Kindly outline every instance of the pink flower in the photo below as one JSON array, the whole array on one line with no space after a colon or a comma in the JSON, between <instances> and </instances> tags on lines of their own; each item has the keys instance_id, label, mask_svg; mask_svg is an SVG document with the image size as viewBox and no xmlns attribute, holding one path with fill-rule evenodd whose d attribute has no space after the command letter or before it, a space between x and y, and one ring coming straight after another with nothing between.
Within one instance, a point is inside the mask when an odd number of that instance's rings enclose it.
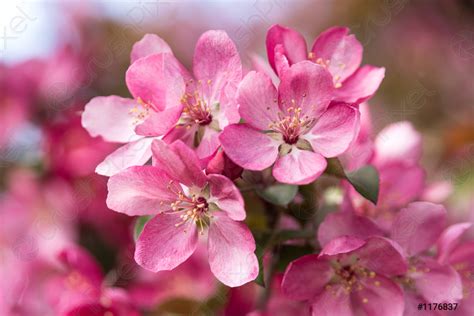
<instances>
[{"instance_id":1,"label":"pink flower","mask_svg":"<svg viewBox=\"0 0 474 316\"><path fill-rule=\"evenodd\" d=\"M115 96L94 98L86 106L82 121L84 126L92 136L101 135L106 141L128 143L109 156L97 169L98 174L112 175L132 165L142 165L148 161L151 156L151 141L157 137L164 137L165 141L170 143L179 138L191 147L195 147L199 158L204 159L213 155L219 146L218 135L225 126L239 121L235 96L238 84L242 77L242 66L236 47L224 31L208 31L201 36L196 45L193 63L194 79L173 55L168 45L158 36L148 34L140 41L136 43L131 53L132 63L126 74L127 85L134 99L126 99Z\"/></svg>"},{"instance_id":2,"label":"pink flower","mask_svg":"<svg viewBox=\"0 0 474 316\"><path fill-rule=\"evenodd\" d=\"M74 247L70 247L62 251L58 256L58 260L61 265L62 271L60 271L46 281L46 293L50 304L56 312L56 315L73 316L79 315L100 316L108 314L122 316L139 316L138 312L134 307L126 291L120 288L108 287L104 285L104 277L100 268L93 258L86 252L80 248Z\"/></svg>"},{"instance_id":3,"label":"pink flower","mask_svg":"<svg viewBox=\"0 0 474 316\"><path fill-rule=\"evenodd\" d=\"M368 164L374 166L378 171L380 179L378 204L374 205L356 192L351 186L347 185L348 189L344 209L353 211L360 215L364 215L374 219L381 228L388 230L398 210L421 197L425 186L425 172L419 164L422 152L421 136L414 128L411 123L404 121L391 124L383 129L372 141L368 136L371 128L370 121L366 118L368 113L362 109L362 122L365 122L358 136L344 155L343 161L348 170L352 170Z\"/></svg>"},{"instance_id":4,"label":"pink flower","mask_svg":"<svg viewBox=\"0 0 474 316\"><path fill-rule=\"evenodd\" d=\"M312 315L353 315L361 311L368 315L402 315L404 307L403 293L400 287L389 278L405 273L407 264L397 245L387 239L380 237L371 237L365 241L354 237L343 236L332 241L325 246L319 255L308 255L291 262L287 268L282 283L283 293L296 300L305 300L311 305Z\"/></svg>"},{"instance_id":5,"label":"pink flower","mask_svg":"<svg viewBox=\"0 0 474 316\"><path fill-rule=\"evenodd\" d=\"M293 64L305 60L309 60L328 69L332 76L333 84L335 88L335 100L353 103L359 103L368 99L375 93L384 77L385 69L368 65L361 67L363 48L361 44L353 35L349 35L349 29L344 27L333 27L323 32L315 40L311 50L308 54L306 43L302 35L291 29L278 25L274 25L268 30L266 42L268 59L275 72L280 76Z\"/></svg>"},{"instance_id":6,"label":"pink flower","mask_svg":"<svg viewBox=\"0 0 474 316\"><path fill-rule=\"evenodd\" d=\"M194 151L180 141L168 145L158 139L152 144L153 161L156 166L142 166L132 167L111 177L108 184L109 194L106 202L110 209L133 216L138 215L155 215L145 226L136 243L135 260L143 267L154 272L173 269L190 257L196 248L200 231L203 235L205 228L208 232L208 248L211 271L223 283L230 286L238 286L255 279L258 273L258 264L255 254L255 242L249 229L241 222L246 217L243 200L237 188L227 177L215 174L206 175L201 169L199 160Z\"/></svg>"},{"instance_id":7,"label":"pink flower","mask_svg":"<svg viewBox=\"0 0 474 316\"><path fill-rule=\"evenodd\" d=\"M327 165L325 157L334 157L343 153L348 147L357 132L359 117L358 110L348 104L340 103L329 105L334 91L329 72L324 67L305 61L294 65L283 74L277 91L268 76L257 72L247 74L239 87L237 98L241 117L245 120L245 124L236 124L226 127L220 138L224 150L231 160L246 169L253 170L262 170L273 165L273 175L278 181L293 184L307 184L319 177Z\"/></svg>"}]
</instances>

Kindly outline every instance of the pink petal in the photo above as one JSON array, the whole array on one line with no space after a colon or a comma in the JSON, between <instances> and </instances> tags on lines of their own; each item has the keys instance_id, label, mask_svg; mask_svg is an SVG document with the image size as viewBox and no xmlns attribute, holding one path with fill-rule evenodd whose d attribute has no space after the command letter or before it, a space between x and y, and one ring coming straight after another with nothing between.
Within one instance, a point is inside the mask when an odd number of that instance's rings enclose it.
<instances>
[{"instance_id":1,"label":"pink petal","mask_svg":"<svg viewBox=\"0 0 474 316\"><path fill-rule=\"evenodd\" d=\"M246 124L234 124L226 127L219 137L221 144L227 156L238 165L246 169L253 170L262 170L272 165L275 161L278 155L278 149L279 143L268 136L253 128Z\"/></svg>"},{"instance_id":2,"label":"pink petal","mask_svg":"<svg viewBox=\"0 0 474 316\"><path fill-rule=\"evenodd\" d=\"M427 184L424 189L420 200L436 203L441 203L447 200L453 192L454 190L453 184L449 180L444 181L442 180L431 183Z\"/></svg>"},{"instance_id":3,"label":"pink petal","mask_svg":"<svg viewBox=\"0 0 474 316\"><path fill-rule=\"evenodd\" d=\"M376 154L374 158L374 163L379 166L391 162L402 161L414 163L418 163L421 158L422 152L422 143L421 134L414 129L413 125L410 122L404 121L389 125L378 134L374 142Z\"/></svg>"},{"instance_id":4,"label":"pink petal","mask_svg":"<svg viewBox=\"0 0 474 316\"><path fill-rule=\"evenodd\" d=\"M362 239L350 236L343 236L330 241L324 246L319 255L320 257L329 256L333 256L346 253L352 252L366 244L366 242Z\"/></svg>"},{"instance_id":5,"label":"pink petal","mask_svg":"<svg viewBox=\"0 0 474 316\"><path fill-rule=\"evenodd\" d=\"M212 174L208 176L208 182L210 186L210 198L207 202L214 203L223 211L233 220L241 221L245 219L246 215L244 206L244 202L239 190L234 184L231 180L224 176L216 174Z\"/></svg>"},{"instance_id":6,"label":"pink petal","mask_svg":"<svg viewBox=\"0 0 474 316\"><path fill-rule=\"evenodd\" d=\"M233 95L236 91L238 83L242 80L242 67L240 57L235 45L226 32L212 30L204 33L199 39L196 45L193 60L193 70L195 78L201 80L206 84L210 79L211 93L207 95L211 101L221 100L220 95L230 93Z\"/></svg>"},{"instance_id":7,"label":"pink petal","mask_svg":"<svg viewBox=\"0 0 474 316\"><path fill-rule=\"evenodd\" d=\"M90 254L81 248L72 246L71 246L60 251L58 255L58 259L68 270L72 270L80 273L82 276L87 278L87 281L93 283L95 286L100 287L104 277L102 270L98 264Z\"/></svg>"},{"instance_id":8,"label":"pink petal","mask_svg":"<svg viewBox=\"0 0 474 316\"><path fill-rule=\"evenodd\" d=\"M417 165L407 165L398 163L385 166L378 168L380 179L380 186L378 207L389 209L396 209L402 207L415 200L421 195L425 182L425 174L423 169Z\"/></svg>"},{"instance_id":9,"label":"pink petal","mask_svg":"<svg viewBox=\"0 0 474 316\"><path fill-rule=\"evenodd\" d=\"M145 136L159 136L163 135L167 133L175 126L179 119L181 115L183 108L181 104L180 105L166 108L162 111L152 113L146 118L144 122L138 125L135 130L137 134Z\"/></svg>"},{"instance_id":10,"label":"pink petal","mask_svg":"<svg viewBox=\"0 0 474 316\"><path fill-rule=\"evenodd\" d=\"M93 137L100 136L105 140L111 142L119 142L124 143L136 140L140 137L135 134L134 130L135 126L134 123L135 119L129 112L138 104L135 100L123 98L116 96L109 96L107 97L95 97L85 105L84 111L82 115L82 125L89 133Z\"/></svg>"},{"instance_id":11,"label":"pink petal","mask_svg":"<svg viewBox=\"0 0 474 316\"><path fill-rule=\"evenodd\" d=\"M463 296L461 279L459 275L455 270L455 269L448 265L441 265L431 259L425 258L424 260L416 265L416 271L409 273L409 277L414 280L417 291L421 295L429 302L446 303L459 301Z\"/></svg>"},{"instance_id":12,"label":"pink petal","mask_svg":"<svg viewBox=\"0 0 474 316\"><path fill-rule=\"evenodd\" d=\"M472 225L472 223L459 223L450 226L444 230L439 238L437 243L438 261L441 263L445 263L447 260L450 254L453 250L459 243L461 237L467 229L468 230Z\"/></svg>"},{"instance_id":13,"label":"pink petal","mask_svg":"<svg viewBox=\"0 0 474 316\"><path fill-rule=\"evenodd\" d=\"M356 39L354 35L349 35L349 29L344 27L332 27L319 35L313 44L312 51L314 55L312 59L314 61L321 58L323 62L330 62L327 66L333 77L338 82L344 81L348 77L359 67L362 60L363 48L360 42Z\"/></svg>"},{"instance_id":14,"label":"pink petal","mask_svg":"<svg viewBox=\"0 0 474 316\"><path fill-rule=\"evenodd\" d=\"M278 158L273 168L273 175L277 181L284 183L301 185L311 183L323 173L327 165L326 159L324 157L317 153L305 150L300 150L293 147L291 152L283 156Z\"/></svg>"},{"instance_id":15,"label":"pink petal","mask_svg":"<svg viewBox=\"0 0 474 316\"><path fill-rule=\"evenodd\" d=\"M107 206L112 210L132 216L141 215L152 215L170 209L170 204L178 198L168 187L172 179L163 171L153 166L138 166L136 167L131 167L109 178L108 187Z\"/></svg>"},{"instance_id":16,"label":"pink petal","mask_svg":"<svg viewBox=\"0 0 474 316\"><path fill-rule=\"evenodd\" d=\"M351 103L360 103L370 99L379 87L385 75L385 68L380 68L368 65L365 65L357 70L353 75L348 78L343 82L341 87L335 90L335 100Z\"/></svg>"},{"instance_id":17,"label":"pink petal","mask_svg":"<svg viewBox=\"0 0 474 316\"><path fill-rule=\"evenodd\" d=\"M320 225L318 229L318 239L320 244L324 246L334 239L342 236L347 235L363 239L373 235L381 235L384 233L377 227L378 226L367 217L355 215L351 212L336 212L328 214L324 220Z\"/></svg>"},{"instance_id":18,"label":"pink petal","mask_svg":"<svg viewBox=\"0 0 474 316\"><path fill-rule=\"evenodd\" d=\"M308 61L304 61L293 65L281 76L281 81L278 91L280 108L286 115L288 108L301 108L301 112L302 116L307 115L311 118L317 118L325 112L333 96L334 89L330 73L323 67Z\"/></svg>"},{"instance_id":19,"label":"pink petal","mask_svg":"<svg viewBox=\"0 0 474 316\"><path fill-rule=\"evenodd\" d=\"M172 53L172 51L168 44L161 38L154 34L145 34L142 39L134 44L131 53L131 63L132 63L141 58L146 57L153 54L164 53Z\"/></svg>"},{"instance_id":20,"label":"pink petal","mask_svg":"<svg viewBox=\"0 0 474 316\"><path fill-rule=\"evenodd\" d=\"M282 282L282 290L285 295L296 300L309 300L323 290L326 285L334 275L333 269L328 261L324 259L319 259L317 254L301 257L291 262L286 269Z\"/></svg>"},{"instance_id":21,"label":"pink petal","mask_svg":"<svg viewBox=\"0 0 474 316\"><path fill-rule=\"evenodd\" d=\"M173 269L185 261L192 255L196 248L198 239L198 233L194 222L190 222L176 227L181 221L179 215L174 214L160 213L146 223L142 232L136 241L135 260L139 265L148 270L155 272Z\"/></svg>"},{"instance_id":22,"label":"pink petal","mask_svg":"<svg viewBox=\"0 0 474 316\"><path fill-rule=\"evenodd\" d=\"M169 145L160 140L155 140L152 145L153 159L154 165L165 171L173 178L189 187L194 186L201 188L203 188L207 180L200 166L200 163L194 151L179 140Z\"/></svg>"},{"instance_id":23,"label":"pink petal","mask_svg":"<svg viewBox=\"0 0 474 316\"><path fill-rule=\"evenodd\" d=\"M356 316L352 306L351 297L345 290L341 285L335 284L337 285L331 285L330 289L322 291L310 300L311 306L312 315L316 316L332 316L336 315L341 316Z\"/></svg>"},{"instance_id":24,"label":"pink petal","mask_svg":"<svg viewBox=\"0 0 474 316\"><path fill-rule=\"evenodd\" d=\"M359 122L359 111L354 107L344 104L336 104L330 106L326 112L324 112L310 132L304 136L311 144L314 151L328 158L337 156L345 152L355 137L358 130Z\"/></svg>"},{"instance_id":25,"label":"pink petal","mask_svg":"<svg viewBox=\"0 0 474 316\"><path fill-rule=\"evenodd\" d=\"M219 147L220 146L219 137L220 133L217 131L211 128L205 127L203 136L197 148L196 149L196 154L198 155L199 159L205 159L209 158L213 155L214 155L216 151Z\"/></svg>"},{"instance_id":26,"label":"pink petal","mask_svg":"<svg viewBox=\"0 0 474 316\"><path fill-rule=\"evenodd\" d=\"M151 144L154 138L142 138L124 145L107 156L96 168L96 173L106 176L111 176L131 166L144 165L151 157Z\"/></svg>"},{"instance_id":27,"label":"pink petal","mask_svg":"<svg viewBox=\"0 0 474 316\"><path fill-rule=\"evenodd\" d=\"M396 316L403 315L404 307L404 297L402 289L396 283L391 280L381 276L377 276L374 278L366 278L361 282L363 286L360 291L354 291L352 295L357 303L357 306L365 312L365 315L379 315Z\"/></svg>"},{"instance_id":28,"label":"pink petal","mask_svg":"<svg viewBox=\"0 0 474 316\"><path fill-rule=\"evenodd\" d=\"M361 265L378 274L382 274L386 276L392 276L401 275L406 272L408 265L400 246L391 240L380 236L373 236L368 238L366 243L359 249L355 250L354 254L359 257L359 262Z\"/></svg>"},{"instance_id":29,"label":"pink petal","mask_svg":"<svg viewBox=\"0 0 474 316\"><path fill-rule=\"evenodd\" d=\"M278 116L277 91L270 78L264 74L252 71L245 76L239 86L237 100L239 104L239 113L246 123L255 128L261 130L268 130L271 122L279 121Z\"/></svg>"},{"instance_id":30,"label":"pink petal","mask_svg":"<svg viewBox=\"0 0 474 316\"><path fill-rule=\"evenodd\" d=\"M257 277L259 269L257 258L254 253L255 249L255 241L250 231L244 223L235 221L223 214L215 214L209 229L208 249L209 253L209 261L212 272L221 282L228 286L233 287L239 286L253 280Z\"/></svg>"},{"instance_id":31,"label":"pink petal","mask_svg":"<svg viewBox=\"0 0 474 316\"><path fill-rule=\"evenodd\" d=\"M275 46L280 45L283 49L284 54L290 63L293 64L303 60L306 60L307 56L307 48L305 40L302 35L295 31L289 28L284 27L279 25L274 25L267 31L266 41L266 45L269 63L273 68L276 72L277 68L275 57Z\"/></svg>"},{"instance_id":32,"label":"pink petal","mask_svg":"<svg viewBox=\"0 0 474 316\"><path fill-rule=\"evenodd\" d=\"M445 208L441 205L428 202L413 202L399 212L392 226L391 238L401 245L410 257L415 255L433 246L442 232L445 226L447 213Z\"/></svg>"},{"instance_id":33,"label":"pink petal","mask_svg":"<svg viewBox=\"0 0 474 316\"><path fill-rule=\"evenodd\" d=\"M267 60L256 54L252 53L249 56L252 62L253 69L254 69L258 72L264 74L270 78L274 86L278 86L280 81L279 77L277 76L267 61Z\"/></svg>"},{"instance_id":34,"label":"pink petal","mask_svg":"<svg viewBox=\"0 0 474 316\"><path fill-rule=\"evenodd\" d=\"M188 80L183 74L183 67L172 54L166 53L152 55L139 59L130 66L126 74L126 83L131 93L135 99L141 98L145 103L150 105L152 111L160 111L166 108L178 106L185 91L185 80Z\"/></svg>"}]
</instances>

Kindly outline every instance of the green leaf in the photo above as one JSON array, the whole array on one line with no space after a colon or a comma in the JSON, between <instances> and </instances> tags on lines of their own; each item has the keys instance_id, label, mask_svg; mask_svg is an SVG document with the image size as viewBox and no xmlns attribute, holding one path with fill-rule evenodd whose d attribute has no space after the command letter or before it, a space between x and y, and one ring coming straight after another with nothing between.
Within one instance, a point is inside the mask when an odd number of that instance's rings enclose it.
<instances>
[{"instance_id":1,"label":"green leaf","mask_svg":"<svg viewBox=\"0 0 474 316\"><path fill-rule=\"evenodd\" d=\"M264 247L261 247L263 246L257 244L256 251L255 253L257 257L258 261L259 268L259 272L257 278L253 281L259 285L263 287L265 287L264 269L263 265Z\"/></svg>"},{"instance_id":2,"label":"green leaf","mask_svg":"<svg viewBox=\"0 0 474 316\"><path fill-rule=\"evenodd\" d=\"M265 189L260 189L256 191L258 195L267 201L273 204L281 206L285 206L289 204L293 200L296 195L298 191L298 186L289 185L285 184L277 184L266 187Z\"/></svg>"},{"instance_id":3,"label":"green leaf","mask_svg":"<svg viewBox=\"0 0 474 316\"><path fill-rule=\"evenodd\" d=\"M308 246L286 245L282 245L279 249L279 258L278 262L275 267L276 271L281 272L285 271L286 268L290 262L296 259L305 255L314 253L314 249L312 247Z\"/></svg>"},{"instance_id":4,"label":"green leaf","mask_svg":"<svg viewBox=\"0 0 474 316\"><path fill-rule=\"evenodd\" d=\"M365 166L353 172L346 173L346 178L360 194L373 203L377 204L379 192L379 175L377 171L374 167L370 166Z\"/></svg>"},{"instance_id":5,"label":"green leaf","mask_svg":"<svg viewBox=\"0 0 474 316\"><path fill-rule=\"evenodd\" d=\"M327 174L340 178L344 178L347 176L346 175L342 166L338 158L330 158L328 159L327 160L327 166L325 172Z\"/></svg>"},{"instance_id":6,"label":"green leaf","mask_svg":"<svg viewBox=\"0 0 474 316\"><path fill-rule=\"evenodd\" d=\"M134 230L134 240L136 241L141 233L143 229L145 224L153 217L149 216L140 216L142 217L138 217L135 223Z\"/></svg>"}]
</instances>

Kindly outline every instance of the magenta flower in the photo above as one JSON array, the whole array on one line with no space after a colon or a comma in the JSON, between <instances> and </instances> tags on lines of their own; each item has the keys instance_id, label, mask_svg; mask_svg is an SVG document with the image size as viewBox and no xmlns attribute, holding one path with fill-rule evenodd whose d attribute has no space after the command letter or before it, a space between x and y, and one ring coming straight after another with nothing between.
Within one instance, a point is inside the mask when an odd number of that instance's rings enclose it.
<instances>
[{"instance_id":1,"label":"magenta flower","mask_svg":"<svg viewBox=\"0 0 474 316\"><path fill-rule=\"evenodd\" d=\"M294 65L283 74L277 91L268 76L257 72L247 74L239 87L237 98L241 117L245 120L245 124L236 124L226 127L220 138L224 150L231 160L246 169L253 170L262 170L273 165L273 175L278 181L293 184L307 184L318 178L325 169L327 164L325 157L334 157L343 153L348 147L357 132L359 119L358 109L350 105L341 103L329 105L334 91L330 74L325 68L310 62L301 62Z\"/></svg>"},{"instance_id":2,"label":"magenta flower","mask_svg":"<svg viewBox=\"0 0 474 316\"><path fill-rule=\"evenodd\" d=\"M309 60L328 69L332 76L333 84L335 88L335 100L353 103L360 103L370 98L377 90L384 77L385 69L368 65L361 67L363 48L361 44L353 35L349 35L349 29L344 27L333 27L320 34L315 40L310 52L308 54L305 40L302 35L291 29L278 25L274 25L268 30L266 42L268 59L275 72L280 76L293 64L305 60Z\"/></svg>"},{"instance_id":3,"label":"magenta flower","mask_svg":"<svg viewBox=\"0 0 474 316\"><path fill-rule=\"evenodd\" d=\"M83 125L93 137L99 135L108 141L128 143L109 156L104 163L98 166L97 172L104 175L112 175L130 166L141 165L147 162L151 155L151 143L154 138L162 136L170 143L179 138L191 147L196 147L197 154L202 159L212 156L219 146L218 135L225 126L239 121L235 96L238 84L242 77L242 66L236 47L224 31L208 31L201 36L196 45L193 63L194 77L189 74L185 68L173 55L168 45L160 37L148 34L140 41L136 43L131 53L132 63L126 74L127 85L134 99L126 99L115 96L94 98L86 106L83 116Z\"/></svg>"},{"instance_id":4,"label":"magenta flower","mask_svg":"<svg viewBox=\"0 0 474 316\"><path fill-rule=\"evenodd\" d=\"M400 287L389 278L405 273L408 265L396 244L382 237L371 237L365 241L354 237L343 236L332 241L325 246L319 255L308 255L291 262L287 268L282 283L282 292L294 299L307 301L311 305L312 315L355 315L362 312L368 315L402 315L404 307L403 293Z\"/></svg>"},{"instance_id":5,"label":"magenta flower","mask_svg":"<svg viewBox=\"0 0 474 316\"><path fill-rule=\"evenodd\" d=\"M113 210L133 216L138 215L155 215L145 226L136 243L135 260L143 267L154 272L173 269L190 257L196 249L199 233L203 234L207 229L209 259L211 270L220 281L229 286L238 286L255 279L258 273L258 264L255 254L255 242L251 233L242 221L246 217L242 196L231 180L221 175L215 174L206 175L201 169L199 160L194 151L180 141L167 146L163 141L157 140L152 144L153 161L156 166L142 166L132 167L109 178L107 205Z\"/></svg>"}]
</instances>

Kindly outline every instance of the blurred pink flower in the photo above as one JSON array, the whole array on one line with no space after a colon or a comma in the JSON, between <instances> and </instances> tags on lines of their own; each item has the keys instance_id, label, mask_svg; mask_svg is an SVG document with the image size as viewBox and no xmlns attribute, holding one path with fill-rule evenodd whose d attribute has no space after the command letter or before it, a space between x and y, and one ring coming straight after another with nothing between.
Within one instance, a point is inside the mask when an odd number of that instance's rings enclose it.
<instances>
[{"instance_id":1,"label":"blurred pink flower","mask_svg":"<svg viewBox=\"0 0 474 316\"><path fill-rule=\"evenodd\" d=\"M201 169L199 160L195 152L179 140L168 146L160 140L155 140L152 146L154 166L142 166L132 167L111 177L108 184L109 194L106 202L110 209L133 216L138 215L156 215L145 226L136 243L135 259L141 266L154 272L173 269L190 257L195 250L198 242L199 231L204 234L204 228L208 228L208 246L210 267L213 273L220 281L229 286L238 286L255 279L258 273L258 263L255 254L255 242L249 229L241 222L246 217L243 200L240 193L231 180L221 175L214 174L206 175Z\"/></svg>"},{"instance_id":2,"label":"blurred pink flower","mask_svg":"<svg viewBox=\"0 0 474 316\"><path fill-rule=\"evenodd\" d=\"M194 79L173 55L168 45L156 35L147 35L140 41L136 43L131 53L132 63L126 74L127 85L134 99L126 99L115 96L94 98L86 106L83 116L83 125L93 137L99 135L108 141L128 143L109 156L97 168L98 173L110 176L130 166L145 164L151 156L150 146L154 137L163 136L165 141L170 143L179 138L191 147L195 147L199 158L204 159L211 157L219 146L218 135L227 124L239 122L239 118L235 96L238 84L242 78L242 65L235 45L224 31L208 31L201 36L196 45L193 63Z\"/></svg>"},{"instance_id":3,"label":"blurred pink flower","mask_svg":"<svg viewBox=\"0 0 474 316\"><path fill-rule=\"evenodd\" d=\"M359 118L358 110L350 105L342 103L330 104L334 90L329 72L325 68L310 62L301 62L294 65L283 74L277 91L269 77L262 73L254 72L247 74L239 87L238 94L239 111L246 124L229 125L220 136L220 140L226 154L236 163L246 169L253 170L262 170L273 165L273 176L280 182L295 184L307 184L318 178L327 166L326 158L338 156L346 150L357 133Z\"/></svg>"},{"instance_id":4,"label":"blurred pink flower","mask_svg":"<svg viewBox=\"0 0 474 316\"><path fill-rule=\"evenodd\" d=\"M274 25L268 30L266 41L268 60L275 71L280 77L291 65L305 60L309 60L328 69L332 76L333 84L335 88L335 100L351 103L359 103L368 99L375 93L384 77L385 69L368 65L361 67L363 48L360 42L353 35L349 35L349 29L344 27L332 27L323 32L315 39L311 52L307 53L307 45L302 35L291 29L278 25Z\"/></svg>"},{"instance_id":5,"label":"blurred pink flower","mask_svg":"<svg viewBox=\"0 0 474 316\"><path fill-rule=\"evenodd\" d=\"M49 302L56 312L56 315L73 316L79 315L96 316L110 315L127 316L139 315L126 291L120 288L109 287L104 284L104 277L100 268L93 258L86 252L80 248L76 247L71 247L65 249L58 254L58 259L61 264L62 269L55 275L48 279L46 287Z\"/></svg>"},{"instance_id":6,"label":"blurred pink flower","mask_svg":"<svg viewBox=\"0 0 474 316\"><path fill-rule=\"evenodd\" d=\"M400 287L389 278L405 273L407 269L407 263L398 246L388 239L374 236L364 240L353 237L344 236L333 240L324 247L319 255L307 255L290 263L286 270L282 283L283 293L294 299L307 301L311 306L313 315L353 315L360 309L369 315L402 315L404 306L403 293Z\"/></svg>"}]
</instances>

